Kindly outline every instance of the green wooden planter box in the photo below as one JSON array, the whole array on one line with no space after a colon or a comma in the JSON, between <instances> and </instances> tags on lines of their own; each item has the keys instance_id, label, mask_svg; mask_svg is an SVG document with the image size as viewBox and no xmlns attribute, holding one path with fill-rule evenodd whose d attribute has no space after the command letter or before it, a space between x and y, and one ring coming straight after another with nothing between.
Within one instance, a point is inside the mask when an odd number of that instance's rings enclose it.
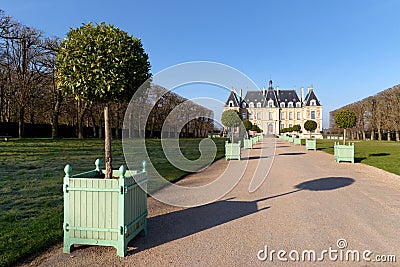
<instances>
[{"instance_id":1,"label":"green wooden planter box","mask_svg":"<svg viewBox=\"0 0 400 267\"><path fill-rule=\"evenodd\" d=\"M105 171L100 170L100 161L96 159L96 169L91 171L75 175L71 175L72 168L68 165L64 168L65 174L63 187L64 195L64 253L69 253L74 244L112 246L116 248L118 256L123 257L126 255L128 242L140 233L145 235L147 231L147 225L146 221L147 213L147 194L140 186L147 187L147 174L144 161L142 171L127 171L125 166L121 166L119 170L113 171L113 175L119 179L115 179L93 178L105 173Z\"/></svg>"},{"instance_id":2,"label":"green wooden planter box","mask_svg":"<svg viewBox=\"0 0 400 267\"><path fill-rule=\"evenodd\" d=\"M295 142L294 141L294 138L292 137L288 137L287 141L291 143Z\"/></svg>"},{"instance_id":3,"label":"green wooden planter box","mask_svg":"<svg viewBox=\"0 0 400 267\"><path fill-rule=\"evenodd\" d=\"M354 143L348 143L348 145L340 145L340 144L335 142L334 147L334 158L336 162L345 161L351 162L354 163Z\"/></svg>"},{"instance_id":4,"label":"green wooden planter box","mask_svg":"<svg viewBox=\"0 0 400 267\"><path fill-rule=\"evenodd\" d=\"M257 139L255 137L251 137L251 139L253 143L254 146L257 142Z\"/></svg>"},{"instance_id":5,"label":"green wooden planter box","mask_svg":"<svg viewBox=\"0 0 400 267\"><path fill-rule=\"evenodd\" d=\"M247 149L252 149L253 147L253 143L251 139L244 139L244 148Z\"/></svg>"},{"instance_id":6,"label":"green wooden planter box","mask_svg":"<svg viewBox=\"0 0 400 267\"><path fill-rule=\"evenodd\" d=\"M231 159L236 159L241 160L241 144L240 140L238 143L228 143L228 141L226 141L225 144L225 156L226 160Z\"/></svg>"},{"instance_id":7,"label":"green wooden planter box","mask_svg":"<svg viewBox=\"0 0 400 267\"><path fill-rule=\"evenodd\" d=\"M294 138L294 142L293 140L294 145L301 145L301 138Z\"/></svg>"},{"instance_id":8,"label":"green wooden planter box","mask_svg":"<svg viewBox=\"0 0 400 267\"><path fill-rule=\"evenodd\" d=\"M316 139L306 139L306 150L316 150Z\"/></svg>"}]
</instances>

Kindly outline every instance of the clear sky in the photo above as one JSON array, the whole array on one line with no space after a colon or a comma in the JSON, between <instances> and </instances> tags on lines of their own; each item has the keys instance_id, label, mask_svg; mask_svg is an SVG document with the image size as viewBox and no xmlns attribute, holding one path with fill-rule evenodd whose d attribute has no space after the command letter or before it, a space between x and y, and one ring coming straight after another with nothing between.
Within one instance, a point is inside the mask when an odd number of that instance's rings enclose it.
<instances>
[{"instance_id":1,"label":"clear sky","mask_svg":"<svg viewBox=\"0 0 400 267\"><path fill-rule=\"evenodd\" d=\"M246 74L260 87L267 85L270 78L282 89L298 89L312 85L324 108L324 127L328 127L328 115L331 110L381 91L399 83L400 67L400 27L398 17L400 6L400 0L296 0L230 1L215 0L191 1L135 1L71 0L67 1L45 0L0 0L0 8L20 22L44 31L46 35L64 38L70 27L77 27L89 21L113 24L133 35L142 39L143 45L150 58L152 73L156 73L167 67L180 63L198 60L219 62L233 67ZM229 92L220 91L216 96L224 102ZM239 84L230 85L239 89Z\"/></svg>"}]
</instances>

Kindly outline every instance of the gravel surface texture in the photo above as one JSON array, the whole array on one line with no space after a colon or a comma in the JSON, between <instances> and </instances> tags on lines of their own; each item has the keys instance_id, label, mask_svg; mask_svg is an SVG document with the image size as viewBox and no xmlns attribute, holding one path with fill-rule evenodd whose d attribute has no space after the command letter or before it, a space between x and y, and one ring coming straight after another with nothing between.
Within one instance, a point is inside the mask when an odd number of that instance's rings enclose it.
<instances>
[{"instance_id":1,"label":"gravel surface texture","mask_svg":"<svg viewBox=\"0 0 400 267\"><path fill-rule=\"evenodd\" d=\"M63 254L61 243L25 265L30 266L256 266L387 266L400 266L400 177L382 170L362 164L335 163L332 155L319 151L305 151L304 147L296 147L289 143L277 139L275 154L270 172L264 171L265 182L254 192L249 194L249 185L257 168L269 166L272 158L264 148L271 146L272 140L265 138L263 143L257 144L253 150L247 150L241 161L234 160L230 161L219 160L203 171L189 176L177 183L180 185L194 187L207 184L213 181L231 165L233 169L244 169L244 175L236 187L218 201L197 207L186 208L170 206L148 197L148 234L145 238L140 236L131 241L126 258L119 258L113 247L76 246L71 254ZM373 261L377 255L395 255L397 263L379 264ZM350 250L359 250L361 261L346 261L346 253ZM307 260L302 261L303 250L312 250L316 252L316 262ZM339 257L336 261L330 260L328 252L322 252L329 249L339 251L330 255ZM337 242L343 238L348 245L344 248L339 250ZM367 255L372 261L363 260L362 255L366 249L373 253ZM278 259L278 250L287 251L281 258L287 258L287 262ZM298 251L300 261L294 261L289 258L289 252L294 259ZM264 260L258 259L266 256L263 251L267 245L268 257ZM276 251L271 259L270 254L272 250ZM322 253L325 259L319 261ZM189 196L176 196L184 198Z\"/></svg>"}]
</instances>

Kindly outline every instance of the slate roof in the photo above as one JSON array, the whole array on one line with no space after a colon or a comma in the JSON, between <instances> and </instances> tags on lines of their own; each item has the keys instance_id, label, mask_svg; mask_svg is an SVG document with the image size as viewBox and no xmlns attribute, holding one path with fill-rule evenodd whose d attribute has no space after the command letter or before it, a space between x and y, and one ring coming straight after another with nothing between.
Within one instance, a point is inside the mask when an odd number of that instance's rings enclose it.
<instances>
[{"instance_id":1,"label":"slate roof","mask_svg":"<svg viewBox=\"0 0 400 267\"><path fill-rule=\"evenodd\" d=\"M233 91L232 90L228 98L228 99L225 104L225 106L229 107L229 102L232 101L233 103L233 107L238 107L240 106L240 102L235 92Z\"/></svg>"},{"instance_id":2,"label":"slate roof","mask_svg":"<svg viewBox=\"0 0 400 267\"><path fill-rule=\"evenodd\" d=\"M264 92L256 90L258 91L247 91L247 92L244 98L244 102L246 103L246 107L249 107L249 105L252 101L254 103L254 107L257 107L257 103L261 103L261 107L266 107L266 100L264 96L263 97L263 93Z\"/></svg>"},{"instance_id":3,"label":"slate roof","mask_svg":"<svg viewBox=\"0 0 400 267\"><path fill-rule=\"evenodd\" d=\"M272 99L274 103L274 107L280 107L280 103L285 103L285 107L288 107L288 103L291 102L293 103L293 107L296 107L296 103L301 102L296 90L274 90L272 86L272 81L270 81L270 85L268 90L263 90L247 91L245 97L242 99L240 99L233 90L226 101L226 106L229 106L229 102L232 101L234 107L248 108L250 103L253 102L255 108L257 108L257 103L261 103L261 107L264 108L268 107L268 101ZM313 90L311 89L304 99L304 103L302 103L302 106L310 106L310 100L316 100L316 106L321 106L321 105ZM265 95L262 93L265 92Z\"/></svg>"},{"instance_id":4,"label":"slate roof","mask_svg":"<svg viewBox=\"0 0 400 267\"><path fill-rule=\"evenodd\" d=\"M295 90L279 90L278 92L277 90L278 102L280 103L284 102L285 103L285 107L288 107L288 103L291 102L292 102L294 107L297 104L295 103L300 102L300 100Z\"/></svg>"},{"instance_id":5,"label":"slate roof","mask_svg":"<svg viewBox=\"0 0 400 267\"><path fill-rule=\"evenodd\" d=\"M311 106L310 103L311 100L315 100L316 102L316 106L321 106L321 105L313 90L311 89L309 93L306 95L305 99L304 103L305 101L305 106Z\"/></svg>"}]
</instances>

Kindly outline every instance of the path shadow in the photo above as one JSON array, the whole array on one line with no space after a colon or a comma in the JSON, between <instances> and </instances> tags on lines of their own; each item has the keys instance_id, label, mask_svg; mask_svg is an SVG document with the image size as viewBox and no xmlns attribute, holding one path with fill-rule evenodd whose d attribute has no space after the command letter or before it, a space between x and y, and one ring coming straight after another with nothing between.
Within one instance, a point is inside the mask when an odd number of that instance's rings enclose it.
<instances>
[{"instance_id":1,"label":"path shadow","mask_svg":"<svg viewBox=\"0 0 400 267\"><path fill-rule=\"evenodd\" d=\"M288 146L282 145L280 146L276 146L276 148L287 148L292 146Z\"/></svg>"},{"instance_id":2,"label":"path shadow","mask_svg":"<svg viewBox=\"0 0 400 267\"><path fill-rule=\"evenodd\" d=\"M147 220L148 230L147 236L143 237L139 236L131 241L128 245L132 249L127 252L131 254L158 246L168 242L180 239L191 235L229 222L255 213L270 208L268 207L258 209L257 203L263 200L247 201L234 201L230 199L215 202L205 205L172 212L152 217Z\"/></svg>"},{"instance_id":3,"label":"path shadow","mask_svg":"<svg viewBox=\"0 0 400 267\"><path fill-rule=\"evenodd\" d=\"M328 178L323 178L307 181L299 184L294 187L303 190L318 191L333 190L344 187L348 186L354 183L356 181L352 178L344 177L326 177Z\"/></svg>"},{"instance_id":4,"label":"path shadow","mask_svg":"<svg viewBox=\"0 0 400 267\"><path fill-rule=\"evenodd\" d=\"M270 158L267 156L251 156L247 157L243 157L240 159L245 160L254 160L266 158Z\"/></svg>"},{"instance_id":5,"label":"path shadow","mask_svg":"<svg viewBox=\"0 0 400 267\"><path fill-rule=\"evenodd\" d=\"M165 243L180 239L235 220L270 208L271 207L258 208L257 203L267 200L280 197L304 190L317 191L334 190L343 187L351 185L355 180L351 178L343 177L327 177L304 182L294 186L296 189L292 191L252 201L234 201L234 198L219 201L197 207L189 208L168 213L152 217L147 220L148 229L148 233L146 237L139 236L132 240L128 245L129 250L128 255L156 247Z\"/></svg>"},{"instance_id":6,"label":"path shadow","mask_svg":"<svg viewBox=\"0 0 400 267\"><path fill-rule=\"evenodd\" d=\"M301 152L289 152L287 153L281 153L277 155L282 156L288 156L299 155L303 155L307 153Z\"/></svg>"},{"instance_id":7,"label":"path shadow","mask_svg":"<svg viewBox=\"0 0 400 267\"><path fill-rule=\"evenodd\" d=\"M325 177L327 178L322 178L303 182L295 186L295 190L280 194L257 200L259 201L263 201L295 193L299 191L307 190L312 191L322 191L333 190L344 187L348 186L355 182L356 181L352 178L344 177Z\"/></svg>"}]
</instances>

